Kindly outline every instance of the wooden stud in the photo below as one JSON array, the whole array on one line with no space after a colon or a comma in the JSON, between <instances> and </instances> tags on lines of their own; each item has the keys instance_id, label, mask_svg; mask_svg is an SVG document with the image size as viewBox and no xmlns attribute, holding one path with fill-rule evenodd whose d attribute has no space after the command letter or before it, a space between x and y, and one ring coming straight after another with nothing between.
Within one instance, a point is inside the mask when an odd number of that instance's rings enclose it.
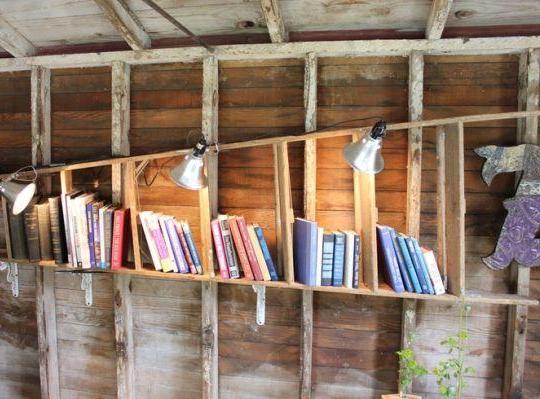
<instances>
[{"instance_id":1,"label":"wooden stud","mask_svg":"<svg viewBox=\"0 0 540 399\"><path fill-rule=\"evenodd\" d=\"M362 244L364 280L365 284L369 289L378 290L378 268L377 253L376 226L378 218L378 212L376 207L375 194L375 176L363 173L358 173L359 187L359 195L361 199L360 203Z\"/></svg>"},{"instance_id":2,"label":"wooden stud","mask_svg":"<svg viewBox=\"0 0 540 399\"><path fill-rule=\"evenodd\" d=\"M33 55L36 51L34 45L19 32L8 22L4 18L0 17L0 46L3 48L15 57L28 57Z\"/></svg>"},{"instance_id":3,"label":"wooden stud","mask_svg":"<svg viewBox=\"0 0 540 399\"><path fill-rule=\"evenodd\" d=\"M127 3L122 0L94 0L97 5L101 8L104 14L118 32L133 50L141 50L150 48L151 44L151 39L144 29L134 12L129 9Z\"/></svg>"},{"instance_id":4,"label":"wooden stud","mask_svg":"<svg viewBox=\"0 0 540 399\"><path fill-rule=\"evenodd\" d=\"M459 123L446 126L445 161L446 183L445 191L446 205L446 243L447 253L453 254L447 258L448 288L450 293L458 296L464 294L465 288L465 205L464 182L464 153L463 130L463 123Z\"/></svg>"},{"instance_id":5,"label":"wooden stud","mask_svg":"<svg viewBox=\"0 0 540 399\"><path fill-rule=\"evenodd\" d=\"M32 164L41 166L51 164L51 107L50 84L51 74L50 69L38 66L33 66L31 76L31 115L32 137Z\"/></svg>"},{"instance_id":6,"label":"wooden stud","mask_svg":"<svg viewBox=\"0 0 540 399\"><path fill-rule=\"evenodd\" d=\"M288 147L287 143L278 143L276 150L277 154L276 161L276 167L278 170L278 178L279 184L278 186L280 198L281 225L277 227L281 229L284 271L285 279L289 284L294 282L293 248L292 247L292 224L293 214L291 196L290 176L288 152Z\"/></svg>"},{"instance_id":7,"label":"wooden stud","mask_svg":"<svg viewBox=\"0 0 540 399\"><path fill-rule=\"evenodd\" d=\"M267 25L268 32L273 43L282 43L288 41L288 33L285 27L281 12L280 6L278 0L261 0L261 4L263 12L264 17Z\"/></svg>"},{"instance_id":8,"label":"wooden stud","mask_svg":"<svg viewBox=\"0 0 540 399\"><path fill-rule=\"evenodd\" d=\"M201 316L202 322L202 372L203 386L202 397L205 399L217 399L219 396L219 388L218 383L219 379L218 362L218 302L218 284L214 281L202 282L202 312Z\"/></svg>"},{"instance_id":9,"label":"wooden stud","mask_svg":"<svg viewBox=\"0 0 540 399\"><path fill-rule=\"evenodd\" d=\"M130 126L130 66L122 62L114 62L111 69L112 77L111 86L112 126L112 152L114 156L129 156L130 152L129 136Z\"/></svg>"},{"instance_id":10,"label":"wooden stud","mask_svg":"<svg viewBox=\"0 0 540 399\"><path fill-rule=\"evenodd\" d=\"M453 3L453 0L433 0L432 6L429 15L425 34L427 39L433 40L436 39L441 39L443 31L447 21L449 13Z\"/></svg>"},{"instance_id":11,"label":"wooden stud","mask_svg":"<svg viewBox=\"0 0 540 399\"><path fill-rule=\"evenodd\" d=\"M411 337L416 329L416 320L417 300L403 299L402 318L401 348L403 349L412 347Z\"/></svg>"},{"instance_id":12,"label":"wooden stud","mask_svg":"<svg viewBox=\"0 0 540 399\"><path fill-rule=\"evenodd\" d=\"M300 365L301 369L300 399L307 399L311 398L312 384L312 358L313 336L313 291L305 290L302 293L302 333L301 337L302 341Z\"/></svg>"},{"instance_id":13,"label":"wooden stud","mask_svg":"<svg viewBox=\"0 0 540 399\"><path fill-rule=\"evenodd\" d=\"M126 194L123 202L125 208L130 209L130 215L133 253L134 257L135 270L142 270L143 266L141 257L139 227L138 220L137 179L135 173L135 169L136 167L134 162L127 162L125 165L125 174L123 182L123 192Z\"/></svg>"},{"instance_id":14,"label":"wooden stud","mask_svg":"<svg viewBox=\"0 0 540 399\"><path fill-rule=\"evenodd\" d=\"M438 265L440 269L443 280L444 287L447 289L448 285L447 266L446 233L446 193L445 150L445 146L446 134L443 126L436 127L436 147L437 169L437 247Z\"/></svg>"},{"instance_id":15,"label":"wooden stud","mask_svg":"<svg viewBox=\"0 0 540 399\"><path fill-rule=\"evenodd\" d=\"M278 154L278 147L276 143L272 145L273 152L274 174L274 191L275 205L276 247L277 245L278 274L280 278L284 278L284 265L283 252L282 229L279 227L282 226L281 219L281 206L280 201L279 178L279 168L277 160Z\"/></svg>"}]
</instances>

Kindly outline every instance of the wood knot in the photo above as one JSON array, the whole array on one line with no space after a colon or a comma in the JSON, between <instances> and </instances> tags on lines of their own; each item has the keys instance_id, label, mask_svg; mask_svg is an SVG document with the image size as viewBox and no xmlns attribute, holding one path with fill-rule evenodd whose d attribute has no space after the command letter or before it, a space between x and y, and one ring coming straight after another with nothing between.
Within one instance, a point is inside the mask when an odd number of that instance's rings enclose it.
<instances>
[{"instance_id":1,"label":"wood knot","mask_svg":"<svg viewBox=\"0 0 540 399\"><path fill-rule=\"evenodd\" d=\"M116 290L114 298L115 303L116 307L121 307L122 305L122 296L120 292L120 290Z\"/></svg>"}]
</instances>

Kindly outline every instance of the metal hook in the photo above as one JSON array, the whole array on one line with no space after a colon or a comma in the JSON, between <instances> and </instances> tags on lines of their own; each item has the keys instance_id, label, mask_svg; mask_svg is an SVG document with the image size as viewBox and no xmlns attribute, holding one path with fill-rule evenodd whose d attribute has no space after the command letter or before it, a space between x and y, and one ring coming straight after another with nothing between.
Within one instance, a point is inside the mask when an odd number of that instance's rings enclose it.
<instances>
[{"instance_id":1,"label":"metal hook","mask_svg":"<svg viewBox=\"0 0 540 399\"><path fill-rule=\"evenodd\" d=\"M93 295L92 284L93 278L92 274L88 273L82 273L81 276L81 289L85 291L85 298L86 306L91 307L93 303Z\"/></svg>"},{"instance_id":2,"label":"metal hook","mask_svg":"<svg viewBox=\"0 0 540 399\"><path fill-rule=\"evenodd\" d=\"M266 287L263 285L253 285L252 287L254 291L257 295L256 316L256 321L259 326L265 325L265 295Z\"/></svg>"}]
</instances>

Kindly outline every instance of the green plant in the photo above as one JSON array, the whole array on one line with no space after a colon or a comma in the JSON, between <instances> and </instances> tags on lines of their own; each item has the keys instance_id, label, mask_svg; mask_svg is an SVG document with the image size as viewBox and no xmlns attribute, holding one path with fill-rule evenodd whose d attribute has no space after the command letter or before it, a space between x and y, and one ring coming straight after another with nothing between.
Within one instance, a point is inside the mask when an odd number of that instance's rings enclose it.
<instances>
[{"instance_id":1,"label":"green plant","mask_svg":"<svg viewBox=\"0 0 540 399\"><path fill-rule=\"evenodd\" d=\"M400 397L405 397L405 396L412 384L414 378L426 375L427 374L427 370L417 362L415 354L412 348L413 336L408 336L408 347L396 352L399 358L399 387Z\"/></svg>"},{"instance_id":2,"label":"green plant","mask_svg":"<svg viewBox=\"0 0 540 399\"><path fill-rule=\"evenodd\" d=\"M434 375L436 376L440 394L447 399L461 399L463 390L466 385L464 377L474 375L476 369L465 366L465 357L468 347L467 343L469 338L467 322L471 309L470 305L462 303L460 309L459 329L457 333L448 337L439 343L442 347L447 348L448 352L451 356L445 360L441 360L433 370Z\"/></svg>"}]
</instances>

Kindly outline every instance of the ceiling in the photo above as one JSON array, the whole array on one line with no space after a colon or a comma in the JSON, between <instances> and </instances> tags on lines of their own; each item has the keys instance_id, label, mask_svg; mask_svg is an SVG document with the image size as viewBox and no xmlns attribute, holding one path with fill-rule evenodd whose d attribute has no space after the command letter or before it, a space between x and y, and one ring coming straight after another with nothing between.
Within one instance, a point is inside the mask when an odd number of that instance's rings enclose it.
<instances>
[{"instance_id":1,"label":"ceiling","mask_svg":"<svg viewBox=\"0 0 540 399\"><path fill-rule=\"evenodd\" d=\"M433 1L426 0L280 0L279 4L284 25L290 35L290 41L375 38L422 38ZM121 35L94 0L0 0L0 16L35 46L37 54L54 53L64 53L129 48ZM154 0L164 9L198 35L209 36L207 41L217 43L260 42L270 42L260 0ZM540 34L540 0L455 0L452 4L442 37L472 36L532 35ZM141 0L121 0L126 4L152 41L152 47L164 47L190 43L183 34Z\"/></svg>"}]
</instances>

